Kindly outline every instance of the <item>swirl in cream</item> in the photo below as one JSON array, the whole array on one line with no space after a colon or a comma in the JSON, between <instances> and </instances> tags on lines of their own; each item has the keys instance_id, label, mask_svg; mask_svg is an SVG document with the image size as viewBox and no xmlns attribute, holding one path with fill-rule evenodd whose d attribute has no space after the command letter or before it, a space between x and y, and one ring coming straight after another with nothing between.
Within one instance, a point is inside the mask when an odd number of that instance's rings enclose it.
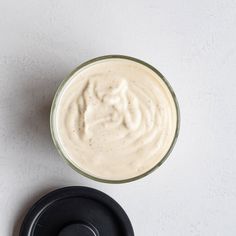
<instances>
[{"instance_id":1,"label":"swirl in cream","mask_svg":"<svg viewBox=\"0 0 236 236\"><path fill-rule=\"evenodd\" d=\"M171 94L167 86L159 76L159 75L147 67L137 62L125 59L106 59L90 64L74 73L66 83L58 96L53 117L55 130L55 138L61 147L63 153L70 162L84 172L95 177L108 180L122 180L139 176L152 168L161 161L172 144L175 134L177 122L177 113L175 103Z\"/></svg>"}]
</instances>

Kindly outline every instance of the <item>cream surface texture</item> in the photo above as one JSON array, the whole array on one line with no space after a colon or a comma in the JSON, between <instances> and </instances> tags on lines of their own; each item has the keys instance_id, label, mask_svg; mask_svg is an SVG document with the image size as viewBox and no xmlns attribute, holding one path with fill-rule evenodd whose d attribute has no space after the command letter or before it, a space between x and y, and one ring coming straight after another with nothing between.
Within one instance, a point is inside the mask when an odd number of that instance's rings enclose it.
<instances>
[{"instance_id":1,"label":"cream surface texture","mask_svg":"<svg viewBox=\"0 0 236 236\"><path fill-rule=\"evenodd\" d=\"M160 76L148 67L140 63L128 59L118 58L110 58L96 61L85 66L78 70L67 80L58 94L53 113L52 122L54 138L60 147L63 154L72 164L85 173L94 177L106 180L123 180L133 178L141 175L150 170L160 162L168 151L174 139L177 122L177 113L175 103L169 89Z\"/></svg>"}]
</instances>

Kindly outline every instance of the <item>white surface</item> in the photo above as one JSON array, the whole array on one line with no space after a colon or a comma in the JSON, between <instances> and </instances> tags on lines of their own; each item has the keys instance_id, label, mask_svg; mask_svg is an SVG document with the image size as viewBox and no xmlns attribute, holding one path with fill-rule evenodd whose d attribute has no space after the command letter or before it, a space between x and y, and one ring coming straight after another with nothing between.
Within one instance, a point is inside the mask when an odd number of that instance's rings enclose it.
<instances>
[{"instance_id":1,"label":"white surface","mask_svg":"<svg viewBox=\"0 0 236 236\"><path fill-rule=\"evenodd\" d=\"M236 1L230 0L141 1L94 1L24 0L20 1L0 0L0 141L1 145L0 158L0 236L17 234L18 227L26 210L39 196L55 188L70 185L85 185L102 190L115 198L126 210L133 224L136 236L188 235L236 235L236 154L235 150L236 130L235 126L236 112L236 42ZM170 157L161 168L146 178L129 184L117 185L101 184L85 178L76 173L61 160L52 143L49 131L49 111L52 98L57 87L64 77L81 62L97 56L114 53L130 55L147 61L157 67L168 79L176 92L180 104L182 120L180 136L176 146Z\"/></svg>"}]
</instances>

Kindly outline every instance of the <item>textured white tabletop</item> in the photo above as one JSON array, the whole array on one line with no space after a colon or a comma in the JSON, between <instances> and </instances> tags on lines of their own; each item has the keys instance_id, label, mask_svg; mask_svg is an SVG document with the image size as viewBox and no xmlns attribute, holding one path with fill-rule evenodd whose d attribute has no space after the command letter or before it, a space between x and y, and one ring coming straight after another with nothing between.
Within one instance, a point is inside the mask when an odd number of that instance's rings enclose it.
<instances>
[{"instance_id":1,"label":"textured white tabletop","mask_svg":"<svg viewBox=\"0 0 236 236\"><path fill-rule=\"evenodd\" d=\"M75 185L83 185L96 188L103 191L116 199L124 207L132 222L136 236L208 236L215 235L232 236L236 235L236 84L236 0L178 0L174 1L138 0L119 1L107 0L70 0L66 1L56 0L0 0L0 183L0 236L16 235L25 212L34 201L47 192L62 186ZM123 54L136 57L146 61L158 68L168 79L177 94L181 111L181 127L179 139L169 159L156 171L149 176L132 183L119 185L110 185L95 182L79 175L61 160L52 143L49 130L49 111L54 92L61 81L79 64L87 60L105 54Z\"/></svg>"}]
</instances>

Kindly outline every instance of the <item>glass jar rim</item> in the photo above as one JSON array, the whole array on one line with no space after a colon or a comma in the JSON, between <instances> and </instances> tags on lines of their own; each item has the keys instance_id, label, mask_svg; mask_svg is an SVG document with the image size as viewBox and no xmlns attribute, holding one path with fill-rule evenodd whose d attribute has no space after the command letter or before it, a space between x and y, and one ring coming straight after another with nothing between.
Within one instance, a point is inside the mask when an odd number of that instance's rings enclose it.
<instances>
[{"instance_id":1,"label":"glass jar rim","mask_svg":"<svg viewBox=\"0 0 236 236\"><path fill-rule=\"evenodd\" d=\"M106 183L111 183L115 184L131 182L142 178L148 175L158 168L158 167L162 165L164 161L168 158L177 140L179 134L180 122L180 116L179 105L175 94L171 86L167 80L156 68L149 64L139 59L130 56L120 55L106 55L104 56L96 57L81 64L77 67L62 81L57 90L54 96L51 107L50 116L50 129L53 142L57 150L64 161L71 167L76 171L82 175L96 181ZM174 137L170 146L168 150L159 162L146 172L134 177L126 179L116 180L103 179L89 174L82 170L70 160L66 156L63 152L61 146L58 141L56 137L55 138L54 123L53 118L57 100L60 93L64 86L73 75L84 67L96 62L101 61L107 59L124 59L133 61L143 65L150 69L159 76L162 81L164 82L172 96L175 106L177 119L176 120L176 127Z\"/></svg>"}]
</instances>

